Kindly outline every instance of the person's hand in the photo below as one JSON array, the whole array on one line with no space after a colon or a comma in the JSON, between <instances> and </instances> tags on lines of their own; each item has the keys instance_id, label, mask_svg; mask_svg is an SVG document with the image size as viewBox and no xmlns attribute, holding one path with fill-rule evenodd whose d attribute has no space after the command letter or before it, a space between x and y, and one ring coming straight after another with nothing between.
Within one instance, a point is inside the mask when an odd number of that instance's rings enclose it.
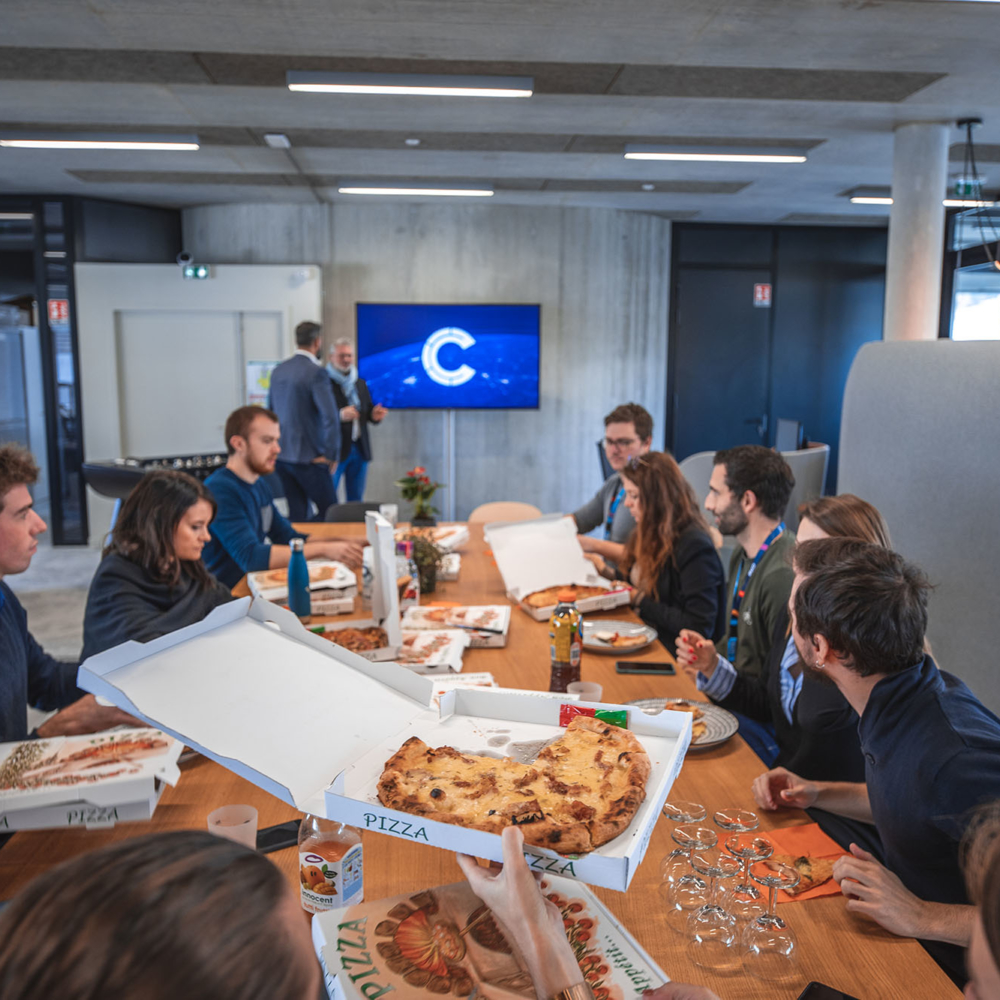
<instances>
[{"instance_id":1,"label":"person's hand","mask_svg":"<svg viewBox=\"0 0 1000 1000\"><path fill-rule=\"evenodd\" d=\"M336 540L325 543L323 557L341 562L353 569L361 568L363 547L360 541Z\"/></svg>"},{"instance_id":2,"label":"person's hand","mask_svg":"<svg viewBox=\"0 0 1000 1000\"><path fill-rule=\"evenodd\" d=\"M869 853L852 843L850 847L851 855L839 858L833 865L833 878L840 884L842 893L848 897L847 910L867 916L892 933L906 937L922 937L926 904L906 888L895 874L883 866Z\"/></svg>"},{"instance_id":3,"label":"person's hand","mask_svg":"<svg viewBox=\"0 0 1000 1000\"><path fill-rule=\"evenodd\" d=\"M376 404L371 411L371 416L374 421L379 422L384 419L388 412L387 408L386 408L380 404Z\"/></svg>"},{"instance_id":4,"label":"person's hand","mask_svg":"<svg viewBox=\"0 0 1000 1000\"><path fill-rule=\"evenodd\" d=\"M108 707L100 705L93 694L88 694L58 712L37 728L38 737L72 736L102 731L120 725L140 727L147 725L116 707Z\"/></svg>"},{"instance_id":5,"label":"person's hand","mask_svg":"<svg viewBox=\"0 0 1000 1000\"><path fill-rule=\"evenodd\" d=\"M652 990L643 991L643 1000L721 1000L716 994L705 987L690 984L671 982Z\"/></svg>"},{"instance_id":6,"label":"person's hand","mask_svg":"<svg viewBox=\"0 0 1000 1000\"><path fill-rule=\"evenodd\" d=\"M312 460L312 464L324 465L328 467L332 473L336 467L336 462L333 462L324 456L318 456Z\"/></svg>"},{"instance_id":7,"label":"person's hand","mask_svg":"<svg viewBox=\"0 0 1000 1000\"><path fill-rule=\"evenodd\" d=\"M340 419L345 422L349 421L353 421L359 418L359 412L357 408L351 404L339 410Z\"/></svg>"},{"instance_id":8,"label":"person's hand","mask_svg":"<svg viewBox=\"0 0 1000 1000\"><path fill-rule=\"evenodd\" d=\"M676 642L676 658L678 663L690 679L695 680L697 673L701 672L706 678L710 678L716 669L717 659L716 648L712 642L693 630L681 629Z\"/></svg>"},{"instance_id":9,"label":"person's hand","mask_svg":"<svg viewBox=\"0 0 1000 1000\"><path fill-rule=\"evenodd\" d=\"M597 551L596 539L586 535L577 535L577 539L584 553L592 553Z\"/></svg>"},{"instance_id":10,"label":"person's hand","mask_svg":"<svg viewBox=\"0 0 1000 1000\"><path fill-rule=\"evenodd\" d=\"M757 777L753 782L752 791L757 804L765 810L775 810L781 808L793 808L804 809L816 803L819 792L818 786L813 782L807 781L784 768L780 767L771 770Z\"/></svg>"},{"instance_id":11,"label":"person's hand","mask_svg":"<svg viewBox=\"0 0 1000 1000\"><path fill-rule=\"evenodd\" d=\"M606 561L599 555L592 552L585 552L584 558L593 564L599 574L603 576L609 576Z\"/></svg>"}]
</instances>

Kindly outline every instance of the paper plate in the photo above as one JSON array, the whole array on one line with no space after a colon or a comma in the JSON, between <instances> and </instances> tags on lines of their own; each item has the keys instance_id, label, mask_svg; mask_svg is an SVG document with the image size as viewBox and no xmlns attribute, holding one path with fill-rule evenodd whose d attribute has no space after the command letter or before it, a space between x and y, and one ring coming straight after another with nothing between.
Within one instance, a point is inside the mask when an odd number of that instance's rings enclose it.
<instances>
[{"instance_id":1,"label":"paper plate","mask_svg":"<svg viewBox=\"0 0 1000 1000\"><path fill-rule=\"evenodd\" d=\"M624 657L644 649L657 639L656 630L639 622L602 619L584 619L582 631L582 643L584 648L590 651L613 654ZM595 632L615 632L623 636L640 637L644 640L641 644L617 647L608 642L595 638Z\"/></svg>"},{"instance_id":2,"label":"paper plate","mask_svg":"<svg viewBox=\"0 0 1000 1000\"><path fill-rule=\"evenodd\" d=\"M705 748L720 745L738 732L738 721L734 715L726 710L709 702L693 701L682 699L670 699L674 702L696 705L703 713L701 720L707 725L705 733L692 741L691 748ZM667 698L644 698L625 703L640 708L650 714L658 714L665 709Z\"/></svg>"}]
</instances>

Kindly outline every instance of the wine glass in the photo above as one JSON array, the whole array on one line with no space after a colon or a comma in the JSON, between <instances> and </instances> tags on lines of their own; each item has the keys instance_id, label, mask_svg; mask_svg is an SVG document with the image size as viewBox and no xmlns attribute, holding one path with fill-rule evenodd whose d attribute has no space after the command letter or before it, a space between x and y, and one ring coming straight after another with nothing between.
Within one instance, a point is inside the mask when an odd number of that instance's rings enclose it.
<instances>
[{"instance_id":1,"label":"wine glass","mask_svg":"<svg viewBox=\"0 0 1000 1000\"><path fill-rule=\"evenodd\" d=\"M692 851L713 848L717 842L717 835L711 828L693 823L679 826L672 831L672 838L682 850L685 870L666 886L667 924L680 934L686 933L687 916L707 901L708 883L691 868L690 859Z\"/></svg>"},{"instance_id":2,"label":"wine glass","mask_svg":"<svg viewBox=\"0 0 1000 1000\"><path fill-rule=\"evenodd\" d=\"M732 855L742 860L740 875L735 883L727 886L724 895L723 906L734 915L739 923L744 924L765 913L761 892L749 877L749 867L752 862L765 860L773 854L774 848L770 841L762 836L751 831L743 831L731 834L725 842L725 848Z\"/></svg>"},{"instance_id":3,"label":"wine glass","mask_svg":"<svg viewBox=\"0 0 1000 1000\"><path fill-rule=\"evenodd\" d=\"M799 874L793 867L768 860L753 863L749 869L750 878L769 889L768 911L757 917L748 924L743 933L744 960L747 970L759 978L774 982L785 981L794 975L794 958L797 941L795 934L776 913L776 894L778 889L788 890L795 887L800 880Z\"/></svg>"},{"instance_id":4,"label":"wine glass","mask_svg":"<svg viewBox=\"0 0 1000 1000\"><path fill-rule=\"evenodd\" d=\"M688 945L688 951L693 961L700 966L721 971L735 969L739 962L739 958L733 946L737 940L736 917L722 906L717 887L719 880L733 878L740 872L741 864L734 856L715 848L706 850L693 850L691 857L692 869L708 880L707 901L688 916L688 932L691 938Z\"/></svg>"},{"instance_id":5,"label":"wine glass","mask_svg":"<svg viewBox=\"0 0 1000 1000\"><path fill-rule=\"evenodd\" d=\"M680 877L690 871L689 856L689 848L678 846L662 858L660 865L661 878L668 884L664 892ZM662 815L678 824L702 822L706 817L706 810L703 805L686 801L677 800L663 804Z\"/></svg>"}]
</instances>

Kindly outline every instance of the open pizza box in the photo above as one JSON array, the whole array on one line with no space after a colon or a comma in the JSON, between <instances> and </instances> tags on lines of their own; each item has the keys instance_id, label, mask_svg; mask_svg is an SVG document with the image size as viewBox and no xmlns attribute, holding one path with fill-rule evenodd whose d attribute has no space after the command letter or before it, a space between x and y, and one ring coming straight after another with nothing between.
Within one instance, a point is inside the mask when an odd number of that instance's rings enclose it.
<instances>
[{"instance_id":1,"label":"open pizza box","mask_svg":"<svg viewBox=\"0 0 1000 1000\"><path fill-rule=\"evenodd\" d=\"M307 565L310 577L309 588L313 602L320 600L353 598L358 593L356 573L343 564L334 560L308 560ZM287 568L276 570L263 570L247 574L247 584L252 596L279 602L287 602ZM284 576L283 582L277 582L276 577Z\"/></svg>"},{"instance_id":2,"label":"open pizza box","mask_svg":"<svg viewBox=\"0 0 1000 1000\"><path fill-rule=\"evenodd\" d=\"M438 524L431 527L413 527L397 530L396 535L397 540L402 540L411 534L421 534L427 536L439 548L448 553L452 553L466 543L470 537L468 527L462 523Z\"/></svg>"},{"instance_id":3,"label":"open pizza box","mask_svg":"<svg viewBox=\"0 0 1000 1000\"><path fill-rule=\"evenodd\" d=\"M323 634L330 634L345 629L362 629L379 626L387 633L388 645L377 649L364 651L356 654L373 661L390 661L395 659L399 653L402 641L398 590L396 582L396 571L394 531L390 523L377 512L369 511L365 515L367 539L370 545L372 568L371 618L353 619L342 624L324 624ZM328 645L335 645L326 640L322 640Z\"/></svg>"},{"instance_id":4,"label":"open pizza box","mask_svg":"<svg viewBox=\"0 0 1000 1000\"><path fill-rule=\"evenodd\" d=\"M322 815L365 829L498 861L503 858L498 835L428 820L388 808L377 800L377 783L387 761L410 736L418 736L432 746L450 745L467 751L494 753L518 743L550 739L561 734L561 712L607 710L608 706L477 688L453 689L442 693L433 708L434 680L393 663L369 661L310 633L290 612L267 602L244 599L215 608L205 620L144 644L131 641L87 659L79 669L78 684L166 732L303 812ZM691 716L667 711L654 716L628 708L628 724L649 753L652 768L642 806L625 832L588 855L566 858L547 848L527 847L525 853L531 867L624 891L633 877L691 738Z\"/></svg>"},{"instance_id":5,"label":"open pizza box","mask_svg":"<svg viewBox=\"0 0 1000 1000\"><path fill-rule=\"evenodd\" d=\"M506 646L512 608L508 605L436 606L432 604L408 607L403 614L401 625L404 630L430 629L435 630L459 628L470 637L469 648L501 648ZM472 626L482 627L489 631L473 631Z\"/></svg>"},{"instance_id":6,"label":"open pizza box","mask_svg":"<svg viewBox=\"0 0 1000 1000\"><path fill-rule=\"evenodd\" d=\"M601 577L591 562L586 559L577 539L576 523L571 516L549 515L541 518L519 522L496 522L485 526L485 536L503 580L507 595L535 620L548 621L556 607L556 603L538 608L529 606L524 599L534 593L555 587L574 585L598 588L605 593L576 600L580 612L606 610L629 604L630 592L627 588Z\"/></svg>"}]
</instances>

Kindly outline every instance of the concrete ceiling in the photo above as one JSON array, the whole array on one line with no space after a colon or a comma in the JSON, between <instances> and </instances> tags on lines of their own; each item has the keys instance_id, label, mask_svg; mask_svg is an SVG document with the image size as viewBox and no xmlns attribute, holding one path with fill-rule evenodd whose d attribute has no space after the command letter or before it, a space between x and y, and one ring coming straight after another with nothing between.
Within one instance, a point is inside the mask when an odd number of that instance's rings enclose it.
<instances>
[{"instance_id":1,"label":"concrete ceiling","mask_svg":"<svg viewBox=\"0 0 1000 1000\"><path fill-rule=\"evenodd\" d=\"M887 186L891 180L892 130L900 122L982 116L986 124L977 132L988 189L1000 186L1000 3L950 0L196 0L4 0L0 49L0 128L198 132L203 148L193 153L0 150L0 193L64 193L173 206L239 201L309 202L338 200L338 180L489 182L497 188L492 203L620 207L709 222L811 222L885 224L886 209L850 205L843 192L861 186ZM288 92L283 83L286 68L528 74L536 79L536 95L523 100L315 95ZM623 160L624 142L679 140L720 144L797 146L809 152L804 165L656 163ZM269 149L262 139L266 132L285 132L293 143L290 151ZM961 150L953 148L954 170L961 169Z\"/></svg>"}]
</instances>

